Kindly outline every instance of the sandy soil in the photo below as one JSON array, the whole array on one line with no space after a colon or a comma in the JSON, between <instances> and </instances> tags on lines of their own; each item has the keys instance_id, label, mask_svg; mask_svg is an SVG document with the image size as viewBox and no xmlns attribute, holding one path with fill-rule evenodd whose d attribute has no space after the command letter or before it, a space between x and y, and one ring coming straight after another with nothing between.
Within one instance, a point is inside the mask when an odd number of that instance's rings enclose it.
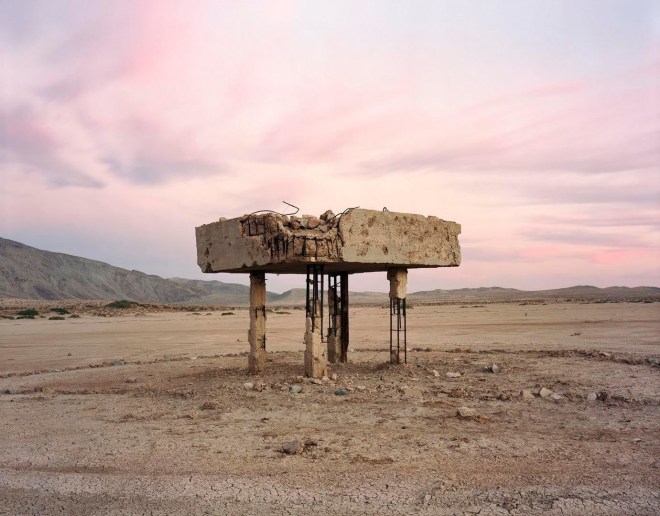
<instances>
[{"instance_id":1,"label":"sandy soil","mask_svg":"<svg viewBox=\"0 0 660 516\"><path fill-rule=\"evenodd\" d=\"M660 304L591 304L418 306L410 311L408 365L388 366L388 310L355 306L351 311L351 364L330 367L336 378L315 384L303 378L303 311L285 308L268 314L269 371L259 378L246 373L247 310L174 312L142 310L96 315L98 309L68 305L82 317L73 319L0 320L0 514L308 514L317 510L327 514L656 514L660 512L660 367ZM474 414L464 418L456 414L459 407L473 408ZM540 397L541 387L556 394ZM497 374L488 370L494 363L501 369Z\"/></svg>"}]
</instances>

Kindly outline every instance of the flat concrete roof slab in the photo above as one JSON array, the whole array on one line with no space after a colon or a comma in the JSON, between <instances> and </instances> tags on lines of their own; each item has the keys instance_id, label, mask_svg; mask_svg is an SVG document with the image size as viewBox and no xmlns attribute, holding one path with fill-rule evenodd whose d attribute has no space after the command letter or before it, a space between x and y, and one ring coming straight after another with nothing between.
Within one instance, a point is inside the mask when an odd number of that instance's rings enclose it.
<instances>
[{"instance_id":1,"label":"flat concrete roof slab","mask_svg":"<svg viewBox=\"0 0 660 516\"><path fill-rule=\"evenodd\" d=\"M326 272L363 272L384 271L395 267L414 268L460 266L461 255L458 239L461 229L459 224L432 216L355 208L336 216L328 212L318 218L309 216L296 217L270 213L258 213L230 219L223 219L196 228L198 264L203 272L218 272L245 273L256 271L275 273L305 273L309 264L323 264Z\"/></svg>"}]
</instances>

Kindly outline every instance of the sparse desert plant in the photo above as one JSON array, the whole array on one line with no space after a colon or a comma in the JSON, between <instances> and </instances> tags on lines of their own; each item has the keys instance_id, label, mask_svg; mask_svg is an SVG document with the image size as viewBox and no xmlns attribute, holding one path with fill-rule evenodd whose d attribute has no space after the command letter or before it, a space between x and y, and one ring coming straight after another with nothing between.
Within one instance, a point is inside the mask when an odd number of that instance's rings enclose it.
<instances>
[{"instance_id":1,"label":"sparse desert plant","mask_svg":"<svg viewBox=\"0 0 660 516\"><path fill-rule=\"evenodd\" d=\"M222 312L221 315L222 316L234 315L234 312Z\"/></svg>"},{"instance_id":2,"label":"sparse desert plant","mask_svg":"<svg viewBox=\"0 0 660 516\"><path fill-rule=\"evenodd\" d=\"M33 318L40 314L38 312L36 309L31 308L29 309L25 309L18 312L17 313L18 316L21 316L25 318Z\"/></svg>"},{"instance_id":3,"label":"sparse desert plant","mask_svg":"<svg viewBox=\"0 0 660 516\"><path fill-rule=\"evenodd\" d=\"M49 320L65 320L65 318L61 316L52 316L47 319Z\"/></svg>"},{"instance_id":4,"label":"sparse desert plant","mask_svg":"<svg viewBox=\"0 0 660 516\"><path fill-rule=\"evenodd\" d=\"M139 306L141 306L140 303L134 301L124 300L117 300L119 301L114 301L106 305L106 308L110 308L123 309L131 308Z\"/></svg>"},{"instance_id":5,"label":"sparse desert plant","mask_svg":"<svg viewBox=\"0 0 660 516\"><path fill-rule=\"evenodd\" d=\"M76 314L71 314L69 318L80 318L80 315Z\"/></svg>"},{"instance_id":6,"label":"sparse desert plant","mask_svg":"<svg viewBox=\"0 0 660 516\"><path fill-rule=\"evenodd\" d=\"M24 319L30 319L34 320L35 318L35 316L29 315L18 315L20 316L16 317L17 320Z\"/></svg>"},{"instance_id":7,"label":"sparse desert plant","mask_svg":"<svg viewBox=\"0 0 660 516\"><path fill-rule=\"evenodd\" d=\"M51 312L54 312L60 315L63 315L70 314L69 310L63 307L55 307L50 309Z\"/></svg>"}]
</instances>

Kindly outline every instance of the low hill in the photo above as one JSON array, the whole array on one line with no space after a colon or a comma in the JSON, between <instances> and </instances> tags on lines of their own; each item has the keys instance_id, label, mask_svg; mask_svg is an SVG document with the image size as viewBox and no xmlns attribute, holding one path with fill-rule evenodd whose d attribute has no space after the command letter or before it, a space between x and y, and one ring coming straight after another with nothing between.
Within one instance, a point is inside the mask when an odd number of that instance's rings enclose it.
<instances>
[{"instance_id":1,"label":"low hill","mask_svg":"<svg viewBox=\"0 0 660 516\"><path fill-rule=\"evenodd\" d=\"M236 284L228 284L217 281L200 281L180 279L165 279L158 276L112 266L106 263L70 255L40 250L17 242L0 238L0 297L50 300L63 299L123 299L151 303L181 303L190 302L199 303L201 299L210 304L222 304L245 303L248 298L249 287Z\"/></svg>"}]
</instances>

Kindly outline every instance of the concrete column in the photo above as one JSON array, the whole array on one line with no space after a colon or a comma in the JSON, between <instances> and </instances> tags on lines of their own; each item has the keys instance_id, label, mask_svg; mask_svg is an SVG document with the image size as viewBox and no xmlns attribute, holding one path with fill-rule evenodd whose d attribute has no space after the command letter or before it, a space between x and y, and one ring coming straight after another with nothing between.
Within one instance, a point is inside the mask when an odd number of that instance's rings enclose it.
<instances>
[{"instance_id":1,"label":"concrete column","mask_svg":"<svg viewBox=\"0 0 660 516\"><path fill-rule=\"evenodd\" d=\"M404 360L407 361L406 315L405 302L407 291L407 269L403 268L394 268L388 270L387 275L390 285L390 363L398 364L401 363L400 354L402 344L403 346L404 356Z\"/></svg>"},{"instance_id":2,"label":"concrete column","mask_svg":"<svg viewBox=\"0 0 660 516\"><path fill-rule=\"evenodd\" d=\"M405 299L407 292L407 269L403 268L395 268L387 270L387 278L390 283L390 290L389 295L390 299Z\"/></svg>"},{"instance_id":3,"label":"concrete column","mask_svg":"<svg viewBox=\"0 0 660 516\"><path fill-rule=\"evenodd\" d=\"M340 361L341 355L341 330L341 313L335 313L335 301L338 294L336 286L329 286L328 291L328 300L330 328L334 328L334 333L328 332L327 343L327 358L330 363L336 363Z\"/></svg>"},{"instance_id":4,"label":"concrete column","mask_svg":"<svg viewBox=\"0 0 660 516\"><path fill-rule=\"evenodd\" d=\"M314 328L311 317L306 318L306 331L304 336L305 350L304 358L305 368L305 376L313 378L321 378L327 375L327 370L326 351L321 341L320 315L317 311L316 324ZM317 310L319 306L317 302Z\"/></svg>"},{"instance_id":5,"label":"concrete column","mask_svg":"<svg viewBox=\"0 0 660 516\"><path fill-rule=\"evenodd\" d=\"M266 310L265 306L266 298L265 272L250 272L250 327L248 333L248 340L250 345L250 349L248 357L248 363L249 371L254 374L259 374L265 371L266 355Z\"/></svg>"}]
</instances>

